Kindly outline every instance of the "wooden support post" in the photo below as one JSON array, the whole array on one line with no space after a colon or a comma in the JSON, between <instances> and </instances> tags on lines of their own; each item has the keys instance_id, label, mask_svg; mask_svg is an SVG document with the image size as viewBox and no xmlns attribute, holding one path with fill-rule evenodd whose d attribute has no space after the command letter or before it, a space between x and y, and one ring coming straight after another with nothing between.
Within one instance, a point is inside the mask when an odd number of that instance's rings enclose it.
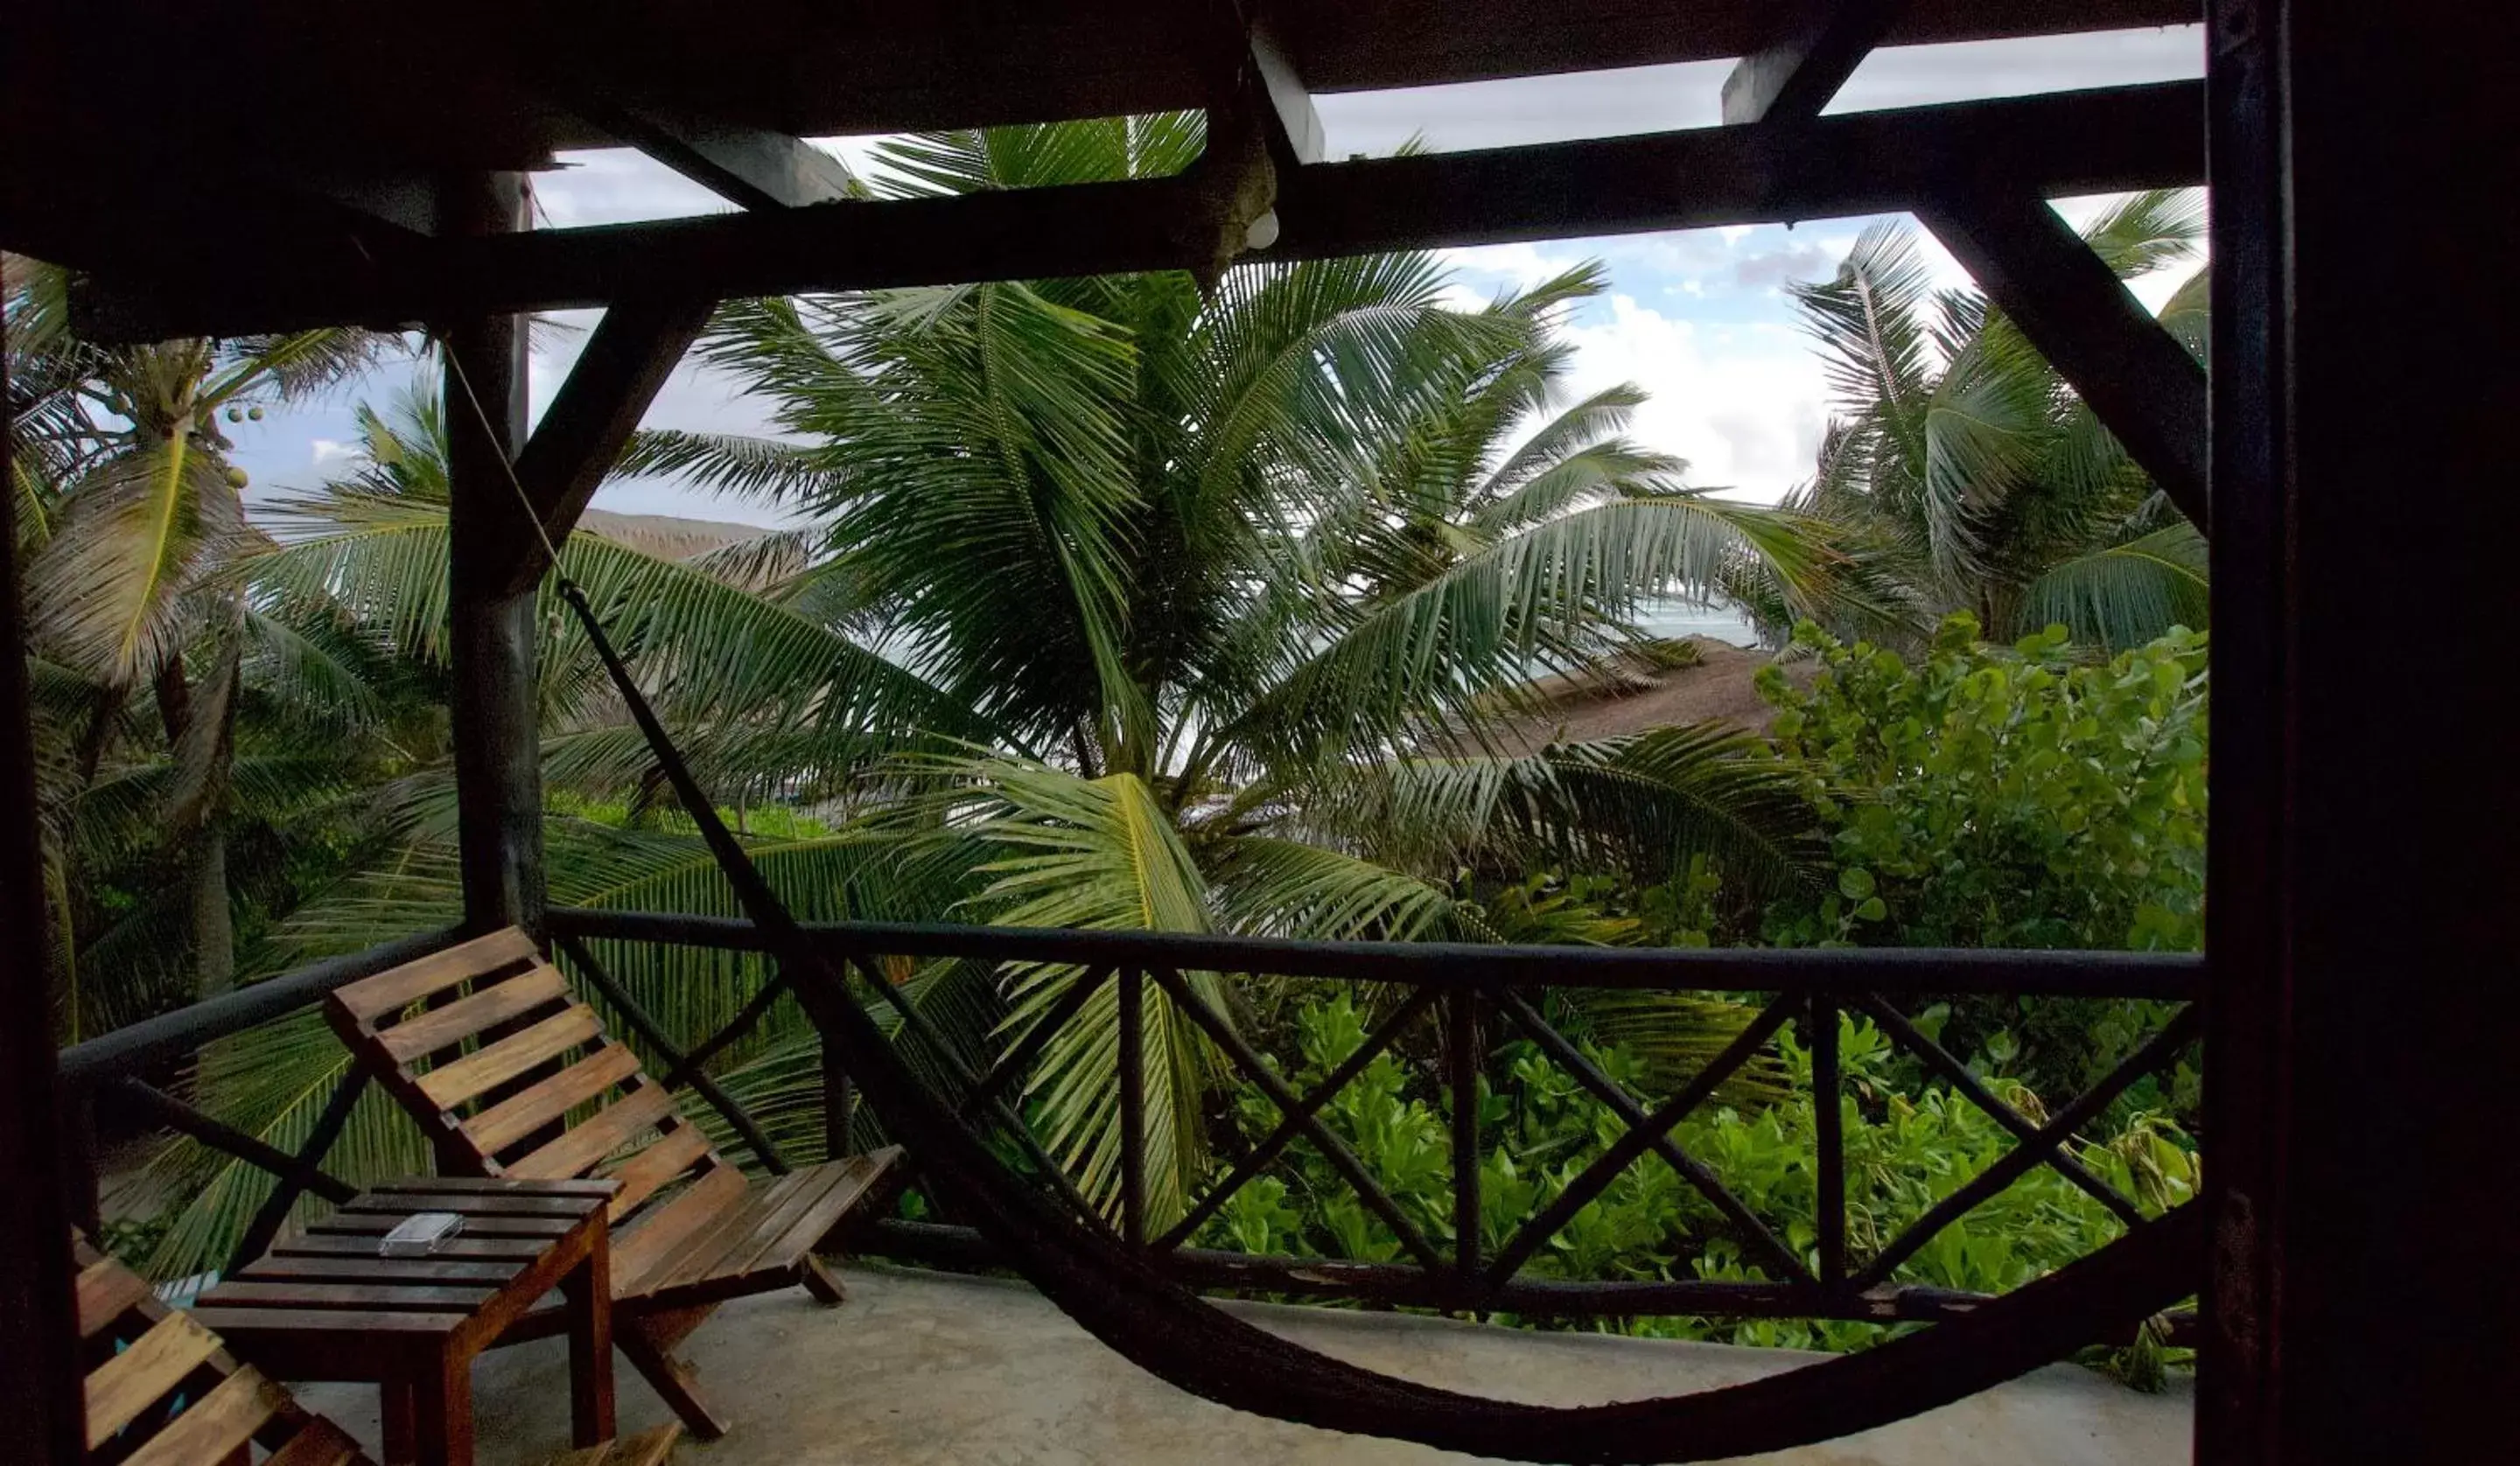
<instances>
[{"instance_id":1,"label":"wooden support post","mask_svg":"<svg viewBox=\"0 0 2520 1466\"><path fill-rule=\"evenodd\" d=\"M515 923L538 930L543 905L536 587L546 567L543 540L563 541L667 377L706 321L713 302L700 293L624 301L609 308L530 441L525 436L527 351L518 318L494 316L460 323L446 333L445 415L450 438L455 743L467 926L477 931ZM451 186L445 215L475 238L509 232L521 222L522 189L512 176Z\"/></svg>"},{"instance_id":2,"label":"wooden support post","mask_svg":"<svg viewBox=\"0 0 2520 1466\"><path fill-rule=\"evenodd\" d=\"M526 431L527 344L518 317L489 314L445 327L444 419L449 438L452 722L466 927L480 932L512 924L538 929L544 904L537 692L539 629L531 586L518 590L511 583L518 546L531 543L535 532L509 479L514 453ZM518 174L487 174L449 180L440 212L450 234L474 237L511 233L522 226L525 195Z\"/></svg>"},{"instance_id":3,"label":"wooden support post","mask_svg":"<svg viewBox=\"0 0 2520 1466\"><path fill-rule=\"evenodd\" d=\"M96 1119L97 1097L94 1086L64 1081L58 1091L58 1119L61 1137L65 1208L70 1223L94 1236L102 1229L100 1160Z\"/></svg>"},{"instance_id":4,"label":"wooden support post","mask_svg":"<svg viewBox=\"0 0 2520 1466\"><path fill-rule=\"evenodd\" d=\"M2217 0L2208 36L2212 92L2215 530L2212 548L2215 705L2204 1085L2213 1254L2198 1388L2198 1459L2212 1466L2345 1461L2467 1462L2501 1449L2520 1368L2507 1337L2520 1290L2507 1259L2520 1164L2512 1148L2510 891L2520 861L2520 782L2511 777L2506 681L2477 655L2520 636L2509 559L2520 511L2506 484L2520 383L2509 262L2520 249L2520 160L2506 144L2512 17L2446 0L2370 7ZM2408 736L2405 713L2367 695L2360 667L2420 691L2421 757L2374 759ZM2375 586L2405 598L2438 633L2411 637L2371 612ZM2374 267L2371 225L2397 220L2389 260Z\"/></svg>"},{"instance_id":5,"label":"wooden support post","mask_svg":"<svg viewBox=\"0 0 2520 1466\"><path fill-rule=\"evenodd\" d=\"M2132 456L2201 532L2208 528L2207 376L2204 367L2154 319L2046 200L2027 189L1958 189L1919 208L1919 216L1993 300L2063 376Z\"/></svg>"},{"instance_id":6,"label":"wooden support post","mask_svg":"<svg viewBox=\"0 0 2520 1466\"><path fill-rule=\"evenodd\" d=\"M2288 741L2281 699L2290 654L2284 480L2290 455L2288 337L2291 327L2281 55L2271 2L2218 6L2209 30L2212 349L2220 365L2211 381L2212 480L2220 510L2210 552L2215 710L2209 788L2207 940L2219 979L2205 1008L2203 1120L2217 1139L2201 1201L2213 1219L2209 1286L2200 1296L2195 1460L2201 1466L2274 1466L2283 1459L2272 1441L2280 1361L2273 1352L2277 1292L2275 1205L2282 1186L2282 1087L2286 1061L2283 876L2274 866L2284 842Z\"/></svg>"},{"instance_id":7,"label":"wooden support post","mask_svg":"<svg viewBox=\"0 0 2520 1466\"><path fill-rule=\"evenodd\" d=\"M1780 33L1763 48L1742 58L1728 75L1722 90L1722 117L1727 125L1773 121L1795 121L1816 118L1886 32L1899 8L1898 0L1805 0L1798 13L1789 15Z\"/></svg>"},{"instance_id":8,"label":"wooden support post","mask_svg":"<svg viewBox=\"0 0 2520 1466\"><path fill-rule=\"evenodd\" d=\"M49 975L52 969L34 771L32 723L14 525L0 522L0 1442L8 1458L41 1466L72 1466L83 1458L84 1435L68 1220L64 1214L65 1169L56 1111L58 1094ZM0 482L9 482L5 435L0 435ZM0 361L0 399L6 398L6 361Z\"/></svg>"}]
</instances>

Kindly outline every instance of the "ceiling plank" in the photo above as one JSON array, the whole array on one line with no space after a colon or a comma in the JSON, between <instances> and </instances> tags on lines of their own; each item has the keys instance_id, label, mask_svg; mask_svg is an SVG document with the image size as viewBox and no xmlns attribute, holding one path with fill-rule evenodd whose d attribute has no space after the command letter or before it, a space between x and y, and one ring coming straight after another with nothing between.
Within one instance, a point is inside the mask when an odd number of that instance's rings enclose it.
<instances>
[{"instance_id":1,"label":"ceiling plank","mask_svg":"<svg viewBox=\"0 0 2520 1466\"><path fill-rule=\"evenodd\" d=\"M2019 191L1961 192L1918 208L1920 218L1993 300L2075 388L2098 419L2201 532L2209 523L2208 378L2206 369L2161 325L2044 199Z\"/></svg>"},{"instance_id":2,"label":"ceiling plank","mask_svg":"<svg viewBox=\"0 0 2520 1466\"><path fill-rule=\"evenodd\" d=\"M2204 174L2202 84L2182 82L1645 136L1330 163L1286 170L1276 204L1283 227L1272 256L1291 258L1872 214L1913 207L1958 188L1999 184L2030 198L2193 184ZM836 205L440 242L364 270L298 270L286 255L196 255L185 274L88 282L72 300L84 330L100 340L277 330L344 322L380 324L603 304L616 299L704 290L726 297L1187 268L1200 255L1177 222L1195 201L1180 178Z\"/></svg>"},{"instance_id":3,"label":"ceiling plank","mask_svg":"<svg viewBox=\"0 0 2520 1466\"><path fill-rule=\"evenodd\" d=\"M1737 62L1722 88L1722 117L1727 125L1816 118L1887 31L1902 6L1902 0L1806 0L1792 12L1778 37Z\"/></svg>"}]
</instances>

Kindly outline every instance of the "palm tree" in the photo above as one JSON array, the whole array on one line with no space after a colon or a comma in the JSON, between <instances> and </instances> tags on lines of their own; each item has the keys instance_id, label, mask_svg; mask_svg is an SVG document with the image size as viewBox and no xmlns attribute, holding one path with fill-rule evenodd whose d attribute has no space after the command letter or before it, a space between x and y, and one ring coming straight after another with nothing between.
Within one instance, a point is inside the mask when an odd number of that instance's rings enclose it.
<instances>
[{"instance_id":1,"label":"palm tree","mask_svg":"<svg viewBox=\"0 0 2520 1466\"><path fill-rule=\"evenodd\" d=\"M1838 631L1913 644L1952 610L1969 609L2000 640L2061 622L2083 643L2116 648L2141 644L2177 624L2202 626L2205 616L2206 544L2016 328L1973 289L1933 292L1911 228L1888 222L1867 229L1832 280L1792 288L1803 320L1822 351L1837 408L1814 477L1787 504L1828 523L1852 561ZM2202 197L2189 190L2136 194L2093 219L2083 238L2123 278L2132 279L2192 260L2204 224ZM2201 359L2206 349L2206 277L2200 269L2168 299L2160 320ZM1771 597L1762 613L1773 622L1791 618Z\"/></svg>"},{"instance_id":2,"label":"palm tree","mask_svg":"<svg viewBox=\"0 0 2520 1466\"><path fill-rule=\"evenodd\" d=\"M137 791L115 752L135 740L160 745L171 762L141 779L183 919L174 928L164 902L145 903L146 926L121 923L124 987L159 991L138 973L188 956L194 997L225 991L237 972L227 829L236 800L241 672L249 657L288 657L227 573L257 537L241 505L245 472L229 463L218 417L234 421L333 388L397 345L396 339L349 330L220 340L189 339L109 349L75 339L68 328L65 274L57 269L13 257L6 269L13 519L29 555L25 594L31 639L49 704L74 722L67 770L55 763L55 801L95 797L101 777L122 784L107 797L121 802ZM76 919L67 877L57 882L66 971L77 971L76 945L95 923ZM145 687L154 698L158 727L144 732L127 715L131 693Z\"/></svg>"},{"instance_id":3,"label":"palm tree","mask_svg":"<svg viewBox=\"0 0 2520 1466\"><path fill-rule=\"evenodd\" d=\"M722 311L699 350L769 405L782 438L652 433L634 446L627 468L676 471L813 517L821 555L788 596L878 633L892 654L987 731L968 747L892 760L883 772L898 799L864 827L919 914L1077 927L1400 937L1480 930L1437 865L1381 854L1458 853L1511 836L1605 849L1621 835L1688 836L1763 871L1799 850L1800 812L1764 799L1731 740L1586 750L1549 760L1475 760L1492 797L1416 798L1403 830L1388 791L1465 762L1456 753L1538 670L1580 667L1627 637L1639 601L1673 590L1712 594L1747 563L1805 605L1824 564L1800 516L1687 490L1672 464L1617 436L1634 389L1563 404L1557 321L1602 283L1590 267L1473 311L1452 308L1442 268L1424 254L1237 267L1206 299L1186 275L1162 274L744 302ZM956 193L1177 171L1200 145L1194 116L930 134L884 145L878 194ZM1118 1163L1108 992L1050 1044L1034 1081L1054 1148L1089 1191L1110 1195ZM1196 1100L1211 1072L1196 1031L1148 992L1152 1213L1171 1214L1201 1165ZM1018 972L1002 995L1010 1034L1053 1003L1076 972ZM1605 828L1578 786L1619 760L1625 821ZM1193 979L1219 1003L1235 995L1212 973ZM1378 827L1337 817L1371 805Z\"/></svg>"}]
</instances>

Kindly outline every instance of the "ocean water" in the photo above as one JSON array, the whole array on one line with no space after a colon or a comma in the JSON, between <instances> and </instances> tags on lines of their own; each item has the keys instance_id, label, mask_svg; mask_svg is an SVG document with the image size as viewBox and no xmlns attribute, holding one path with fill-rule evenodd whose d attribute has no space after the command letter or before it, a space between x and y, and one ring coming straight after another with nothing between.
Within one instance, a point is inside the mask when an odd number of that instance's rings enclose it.
<instances>
[{"instance_id":1,"label":"ocean water","mask_svg":"<svg viewBox=\"0 0 2520 1466\"><path fill-rule=\"evenodd\" d=\"M1675 599L1649 607L1639 618L1639 624L1652 636L1671 638L1702 636L1741 646L1756 646L1759 642L1758 632L1749 618L1731 605Z\"/></svg>"}]
</instances>

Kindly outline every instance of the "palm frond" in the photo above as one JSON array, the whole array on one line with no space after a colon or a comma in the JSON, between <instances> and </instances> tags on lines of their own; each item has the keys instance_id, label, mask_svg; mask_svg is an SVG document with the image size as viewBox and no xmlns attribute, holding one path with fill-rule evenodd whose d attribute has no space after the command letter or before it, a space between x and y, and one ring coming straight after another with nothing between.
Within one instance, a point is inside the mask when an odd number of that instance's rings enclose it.
<instances>
[{"instance_id":1,"label":"palm frond","mask_svg":"<svg viewBox=\"0 0 2520 1466\"><path fill-rule=\"evenodd\" d=\"M933 760L930 770L955 781L939 799L968 803L949 838L968 843L982 855L976 871L988 882L969 902L997 924L1109 930L1205 931L1211 923L1207 883L1152 791L1133 774L1087 779L1043 766L999 759ZM1118 1197L1117 987L1106 983L1045 1046L1026 1089L1039 1107L1045 1143L1088 1197L1108 1206ZM1180 1215L1206 1160L1197 1102L1215 1069L1203 1036L1157 986L1145 984L1148 1216L1158 1225ZM1085 973L1071 966L1043 964L1011 968L1006 980L1006 1042L1015 1044ZM1211 1007L1232 1011L1222 978L1194 972L1181 974Z\"/></svg>"},{"instance_id":2,"label":"palm frond","mask_svg":"<svg viewBox=\"0 0 2520 1466\"><path fill-rule=\"evenodd\" d=\"M1831 556L1800 515L1683 490L1601 503L1539 523L1460 561L1412 589L1372 602L1282 673L1218 734L1288 757L1308 748L1372 746L1403 734L1413 723L1474 719L1499 690L1526 682L1534 666L1577 666L1648 598L1677 593L1710 599L1726 591L1730 572L1751 561L1802 605L1825 590L1821 572Z\"/></svg>"},{"instance_id":3,"label":"palm frond","mask_svg":"<svg viewBox=\"0 0 2520 1466\"><path fill-rule=\"evenodd\" d=\"M1723 725L1672 727L1596 742L1560 744L1524 757L1413 756L1355 770L1304 792L1302 821L1336 833L1367 835L1396 865L1418 870L1562 868L1626 871L1647 884L1674 878L1697 856L1710 860L1737 893L1751 899L1814 881L1826 865L1826 847L1792 769L1770 756L1763 741Z\"/></svg>"},{"instance_id":4,"label":"palm frond","mask_svg":"<svg viewBox=\"0 0 2520 1466\"><path fill-rule=\"evenodd\" d=\"M697 488L774 502L821 503L837 496L846 480L844 472L830 462L829 456L811 448L774 438L729 433L705 433L672 429L644 429L637 433L611 470L612 478L670 477Z\"/></svg>"},{"instance_id":5,"label":"palm frond","mask_svg":"<svg viewBox=\"0 0 2520 1466\"><path fill-rule=\"evenodd\" d=\"M2030 584L2023 599L2019 635L2055 623L2066 626L2077 642L2118 650L2140 645L2179 626L2201 628L2208 624L2209 607L2206 541L2184 520L2057 562Z\"/></svg>"},{"instance_id":6,"label":"palm frond","mask_svg":"<svg viewBox=\"0 0 2520 1466\"><path fill-rule=\"evenodd\" d=\"M1359 940L1405 941L1426 939L1477 940L1484 936L1475 911L1433 882L1323 845L1264 836L1241 836L1231 841L1217 859L1211 876L1215 904L1221 918L1236 932L1328 941Z\"/></svg>"},{"instance_id":7,"label":"palm frond","mask_svg":"<svg viewBox=\"0 0 2520 1466\"><path fill-rule=\"evenodd\" d=\"M197 578L239 543L244 519L216 450L185 432L134 442L92 470L68 497L61 527L27 573L28 611L34 638L60 660L108 685L125 686L150 674L181 636L179 606Z\"/></svg>"}]
</instances>

